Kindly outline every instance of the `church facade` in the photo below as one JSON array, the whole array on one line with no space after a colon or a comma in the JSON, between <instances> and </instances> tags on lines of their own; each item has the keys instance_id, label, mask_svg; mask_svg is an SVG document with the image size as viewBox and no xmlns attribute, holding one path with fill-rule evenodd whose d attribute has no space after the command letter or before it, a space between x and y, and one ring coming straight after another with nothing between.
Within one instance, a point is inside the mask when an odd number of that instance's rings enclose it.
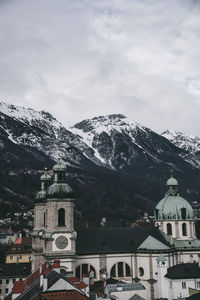
<instances>
[{"instance_id":1,"label":"church facade","mask_svg":"<svg viewBox=\"0 0 200 300\"><path fill-rule=\"evenodd\" d=\"M66 272L67 275L75 275L82 279L84 274L90 274L91 280L97 280L111 277L128 282L141 282L145 288L147 293L146 298L152 300L163 296L160 284L163 275L159 268L159 257L164 257L166 266L168 268L181 263L198 262L200 253L200 241L196 237L194 217L194 213L190 203L180 196L178 190L178 181L172 176L167 182L167 191L165 196L157 205L155 209L155 222L152 228L129 227L125 228L89 228L81 229L76 232L74 226L74 203L73 192L71 188L66 182L65 176L66 172L66 167L60 160L53 168L53 183L50 175L45 171L41 178L41 191L39 191L36 198L34 227L32 235L33 258L32 265L34 270L39 266L46 261L51 262L58 258L62 267Z\"/></svg>"}]
</instances>

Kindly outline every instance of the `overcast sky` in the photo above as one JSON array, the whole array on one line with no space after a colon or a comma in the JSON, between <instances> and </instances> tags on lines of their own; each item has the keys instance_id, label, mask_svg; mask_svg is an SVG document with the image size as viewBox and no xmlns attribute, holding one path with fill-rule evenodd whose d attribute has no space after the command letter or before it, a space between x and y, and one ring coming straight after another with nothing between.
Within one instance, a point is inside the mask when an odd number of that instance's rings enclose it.
<instances>
[{"instance_id":1,"label":"overcast sky","mask_svg":"<svg viewBox=\"0 0 200 300\"><path fill-rule=\"evenodd\" d=\"M130 120L138 122L160 132L168 128L172 128L200 135L200 1L196 0L77 0L0 0L0 99L5 102L41 110L47 110L66 126L70 125L83 119L105 114L122 113L128 116Z\"/></svg>"}]
</instances>

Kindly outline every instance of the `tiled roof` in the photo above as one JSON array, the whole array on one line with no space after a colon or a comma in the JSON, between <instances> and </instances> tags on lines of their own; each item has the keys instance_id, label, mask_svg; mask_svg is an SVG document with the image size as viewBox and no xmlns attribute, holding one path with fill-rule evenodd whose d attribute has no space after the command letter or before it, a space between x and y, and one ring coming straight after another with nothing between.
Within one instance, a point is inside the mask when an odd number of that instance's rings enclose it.
<instances>
[{"instance_id":1,"label":"tiled roof","mask_svg":"<svg viewBox=\"0 0 200 300\"><path fill-rule=\"evenodd\" d=\"M73 283L80 282L80 279L78 277L74 276L75 277L67 277L68 279L69 280Z\"/></svg>"},{"instance_id":2,"label":"tiled roof","mask_svg":"<svg viewBox=\"0 0 200 300\"><path fill-rule=\"evenodd\" d=\"M25 237L23 238L18 238L14 244L6 251L6 254L22 254L31 253L32 240L31 237Z\"/></svg>"},{"instance_id":3,"label":"tiled roof","mask_svg":"<svg viewBox=\"0 0 200 300\"><path fill-rule=\"evenodd\" d=\"M21 294L25 289L25 281L15 281L14 284L12 292L15 294Z\"/></svg>"},{"instance_id":4,"label":"tiled roof","mask_svg":"<svg viewBox=\"0 0 200 300\"><path fill-rule=\"evenodd\" d=\"M107 286L107 290L108 288L109 292L114 292L118 291L119 287L120 289L120 291L128 291L139 290L143 290L145 289L141 283L139 282L135 283L124 283L112 284L108 284Z\"/></svg>"},{"instance_id":5,"label":"tiled roof","mask_svg":"<svg viewBox=\"0 0 200 300\"><path fill-rule=\"evenodd\" d=\"M86 296L77 291L73 290L69 290L71 291L54 291L50 292L50 291L43 293L40 294L40 298L38 299L54 300L52 299L65 300L86 300L90 299ZM44 297L46 298L41 298Z\"/></svg>"},{"instance_id":6,"label":"tiled roof","mask_svg":"<svg viewBox=\"0 0 200 300\"><path fill-rule=\"evenodd\" d=\"M82 229L78 230L76 248L77 246L77 254L80 255L88 254L109 253L130 253L137 250L137 249L148 236L150 235L156 239L169 247L171 246L166 240L163 235L158 228L146 227L148 228L140 227L125 227L121 228L92 228Z\"/></svg>"},{"instance_id":7,"label":"tiled roof","mask_svg":"<svg viewBox=\"0 0 200 300\"><path fill-rule=\"evenodd\" d=\"M84 283L82 282L78 283L74 283L76 284L74 285L80 289L84 289L88 286Z\"/></svg>"},{"instance_id":8,"label":"tiled roof","mask_svg":"<svg viewBox=\"0 0 200 300\"><path fill-rule=\"evenodd\" d=\"M183 279L196 278L200 278L200 269L198 265L198 263L184 263L182 264L178 264L167 269L167 274L164 276L171 279Z\"/></svg>"},{"instance_id":9,"label":"tiled roof","mask_svg":"<svg viewBox=\"0 0 200 300\"><path fill-rule=\"evenodd\" d=\"M31 272L31 263L21 263L17 264L17 263L8 264L4 263L1 263L0 266L0 278L7 278L28 277Z\"/></svg>"}]
</instances>

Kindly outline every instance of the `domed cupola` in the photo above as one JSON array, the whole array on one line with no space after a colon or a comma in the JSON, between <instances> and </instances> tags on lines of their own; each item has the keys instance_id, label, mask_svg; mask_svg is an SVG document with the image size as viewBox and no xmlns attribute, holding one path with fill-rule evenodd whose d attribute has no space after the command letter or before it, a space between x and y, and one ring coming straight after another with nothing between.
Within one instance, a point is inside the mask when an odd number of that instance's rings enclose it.
<instances>
[{"instance_id":1,"label":"domed cupola","mask_svg":"<svg viewBox=\"0 0 200 300\"><path fill-rule=\"evenodd\" d=\"M59 158L59 162L53 167L54 177L54 181L52 185L51 184L47 190L47 198L49 199L72 198L73 196L73 192L70 186L65 182L66 178L66 166L61 162L61 158Z\"/></svg>"},{"instance_id":2,"label":"domed cupola","mask_svg":"<svg viewBox=\"0 0 200 300\"><path fill-rule=\"evenodd\" d=\"M168 190L166 193L164 198L160 200L155 209L155 219L158 220L179 220L194 219L194 212L189 202L179 195L178 190L178 181L174 178L172 174L171 173L171 177L167 180L167 184Z\"/></svg>"},{"instance_id":3,"label":"domed cupola","mask_svg":"<svg viewBox=\"0 0 200 300\"><path fill-rule=\"evenodd\" d=\"M46 191L50 184L51 180L51 176L48 174L47 169L46 167L45 170L44 174L40 177L41 183L41 189L37 194L36 198L37 202L44 202L46 198Z\"/></svg>"},{"instance_id":4,"label":"domed cupola","mask_svg":"<svg viewBox=\"0 0 200 300\"><path fill-rule=\"evenodd\" d=\"M167 180L167 184L168 190L166 193L164 198L160 200L156 206L155 211L155 222L156 226L159 226L162 231L168 235L172 236L172 238L184 240L191 239L195 238L196 234L194 215L194 212L189 202L179 195L178 190L178 182L173 176L171 172L171 177Z\"/></svg>"}]
</instances>

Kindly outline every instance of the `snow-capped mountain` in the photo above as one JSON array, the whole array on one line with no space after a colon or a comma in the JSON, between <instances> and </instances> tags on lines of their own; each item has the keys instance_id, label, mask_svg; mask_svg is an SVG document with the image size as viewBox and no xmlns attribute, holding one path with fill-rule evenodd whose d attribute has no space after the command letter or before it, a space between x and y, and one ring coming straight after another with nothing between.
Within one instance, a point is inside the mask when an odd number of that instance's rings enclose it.
<instances>
[{"instance_id":1,"label":"snow-capped mountain","mask_svg":"<svg viewBox=\"0 0 200 300\"><path fill-rule=\"evenodd\" d=\"M116 169L130 168L146 164L166 163L172 166L176 156L177 164L179 160L179 155L185 156L185 151L176 147L166 139L149 129L137 123L131 122L123 115L119 114L113 114L115 115L102 116L91 119L85 120L74 125L70 130L81 137L83 142L93 149L95 157L101 161L103 165Z\"/></svg>"},{"instance_id":2,"label":"snow-capped mountain","mask_svg":"<svg viewBox=\"0 0 200 300\"><path fill-rule=\"evenodd\" d=\"M165 182L170 173L170 169L174 169L176 175L180 175L182 184L185 190L189 187L197 199L199 191L200 163L198 148L199 140L178 134L164 133L160 135L148 128L127 119L124 115L118 114L97 117L90 119L84 120L67 129L48 112L29 109L0 102L0 202L8 202L11 206L17 204L20 208L22 203L30 206L34 198L34 194L39 188L39 179L38 172L45 167L51 168L59 155L70 167L69 180L77 194L77 207L94 221L97 217L107 216L111 218L130 220L140 211L145 208L153 209L155 199L159 200L165 191Z\"/></svg>"},{"instance_id":3,"label":"snow-capped mountain","mask_svg":"<svg viewBox=\"0 0 200 300\"><path fill-rule=\"evenodd\" d=\"M27 146L35 148L54 160L55 160L60 156L71 165L79 165L87 163L93 163L98 164L98 160L96 160L93 154L93 150L89 148L86 144L84 144L80 138L69 131L49 113L45 111L40 112L29 108L27 109L23 107L11 105L1 102L0 105L0 128L1 134L7 137L12 143L23 146L24 150L28 149ZM1 147L4 147L3 140L1 140Z\"/></svg>"},{"instance_id":4,"label":"snow-capped mountain","mask_svg":"<svg viewBox=\"0 0 200 300\"><path fill-rule=\"evenodd\" d=\"M179 131L174 130L172 131L167 130L163 132L162 131L161 136L162 136L168 139L168 140L179 148L185 150L185 152L183 156L184 159L194 166L200 168L200 138L195 136L191 134L187 134Z\"/></svg>"}]
</instances>

